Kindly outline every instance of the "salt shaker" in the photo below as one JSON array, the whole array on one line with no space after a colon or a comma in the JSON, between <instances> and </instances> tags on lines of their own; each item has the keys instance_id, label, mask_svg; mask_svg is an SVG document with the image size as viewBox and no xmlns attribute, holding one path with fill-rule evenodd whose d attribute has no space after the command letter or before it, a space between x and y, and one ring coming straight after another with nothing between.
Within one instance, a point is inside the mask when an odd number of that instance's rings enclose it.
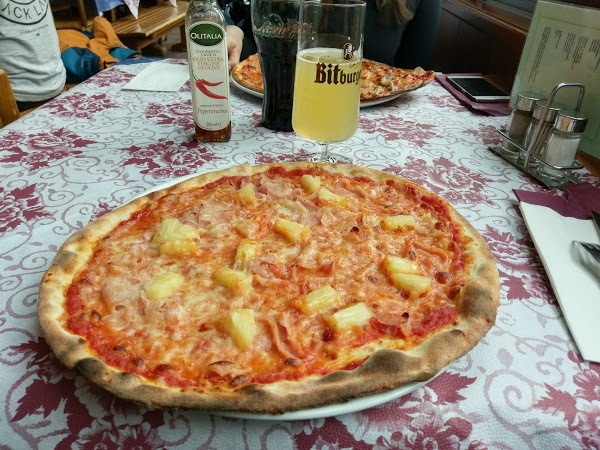
<instances>
[{"instance_id":1,"label":"salt shaker","mask_svg":"<svg viewBox=\"0 0 600 450\"><path fill-rule=\"evenodd\" d=\"M530 93L518 93L516 98L515 105L507 122L506 131L507 136L517 143L522 144L531 117L535 102L541 99L536 94ZM502 151L503 155L512 160L517 160L520 152L519 148L512 144L509 140L505 139L502 146Z\"/></svg>"},{"instance_id":2,"label":"salt shaker","mask_svg":"<svg viewBox=\"0 0 600 450\"><path fill-rule=\"evenodd\" d=\"M557 107L553 107L550 105L544 118L543 115L547 100L539 100L535 102L530 120L524 136L522 145L525 150L520 152L519 157L519 161L523 164L526 156L526 150L530 152L530 157L528 165L532 166L536 165L532 156L539 154L543 144L547 139L555 121L557 114L561 108ZM536 141L531 149L529 149L530 145L534 136L535 132L539 125L541 120L543 124L536 139Z\"/></svg>"},{"instance_id":3,"label":"salt shaker","mask_svg":"<svg viewBox=\"0 0 600 450\"><path fill-rule=\"evenodd\" d=\"M544 145L539 158L545 163L538 168L538 175L547 176L558 178L564 174L564 170L557 169L549 166L562 167L566 168L573 165L588 119L579 112L569 111L560 111L557 116L549 137Z\"/></svg>"}]
</instances>

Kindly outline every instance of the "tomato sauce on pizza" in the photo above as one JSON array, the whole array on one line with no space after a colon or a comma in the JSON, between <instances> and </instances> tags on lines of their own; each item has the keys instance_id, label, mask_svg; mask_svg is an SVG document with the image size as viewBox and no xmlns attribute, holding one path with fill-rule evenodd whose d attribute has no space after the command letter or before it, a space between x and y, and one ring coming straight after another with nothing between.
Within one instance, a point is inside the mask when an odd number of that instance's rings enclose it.
<instances>
[{"instance_id":1,"label":"tomato sauce on pizza","mask_svg":"<svg viewBox=\"0 0 600 450\"><path fill-rule=\"evenodd\" d=\"M493 286L484 298L471 299L466 294L478 262L470 246L480 238L460 220L447 202L418 186L393 176L369 176L377 171L332 170L318 165L271 165L245 173L229 173L204 182L190 181L132 203L128 212L115 220L94 238L87 239L85 229L68 243L65 251L87 254L77 270L67 270L65 263L54 263L42 287L42 302L49 302L57 267L71 274L62 286L64 307L50 320L42 304L40 318L50 340L54 341L52 327L58 326L66 333L83 339L87 352L114 371L137 376L149 384L219 396L246 387L319 379L335 373L359 371L375 353L385 351L409 353L427 344L433 337L463 325L467 302L487 302L484 330L491 326L489 315L495 314L494 263L484 247L485 277Z\"/></svg>"}]
</instances>

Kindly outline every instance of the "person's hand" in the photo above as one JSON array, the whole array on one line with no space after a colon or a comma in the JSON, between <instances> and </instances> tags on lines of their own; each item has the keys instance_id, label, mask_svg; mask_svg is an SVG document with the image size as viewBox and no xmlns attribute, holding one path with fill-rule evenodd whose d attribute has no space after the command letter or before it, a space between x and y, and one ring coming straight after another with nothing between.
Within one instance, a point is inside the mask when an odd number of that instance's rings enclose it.
<instances>
[{"instance_id":1,"label":"person's hand","mask_svg":"<svg viewBox=\"0 0 600 450\"><path fill-rule=\"evenodd\" d=\"M228 25L226 29L227 37L228 61L228 65L229 69L236 65L240 60L241 50L242 52L244 34L242 30L238 27L234 25Z\"/></svg>"}]
</instances>

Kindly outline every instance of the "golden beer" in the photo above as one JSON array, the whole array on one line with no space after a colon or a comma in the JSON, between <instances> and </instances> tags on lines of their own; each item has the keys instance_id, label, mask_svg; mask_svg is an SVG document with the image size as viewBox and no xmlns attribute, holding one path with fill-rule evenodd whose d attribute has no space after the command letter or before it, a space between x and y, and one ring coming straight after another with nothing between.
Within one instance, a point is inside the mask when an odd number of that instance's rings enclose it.
<instances>
[{"instance_id":1,"label":"golden beer","mask_svg":"<svg viewBox=\"0 0 600 450\"><path fill-rule=\"evenodd\" d=\"M360 59L355 57L350 60L344 60L340 49L315 48L302 51L297 55L292 120L293 130L303 138L317 142L338 142L350 138L355 132L358 126L360 91L360 78L361 64Z\"/></svg>"}]
</instances>

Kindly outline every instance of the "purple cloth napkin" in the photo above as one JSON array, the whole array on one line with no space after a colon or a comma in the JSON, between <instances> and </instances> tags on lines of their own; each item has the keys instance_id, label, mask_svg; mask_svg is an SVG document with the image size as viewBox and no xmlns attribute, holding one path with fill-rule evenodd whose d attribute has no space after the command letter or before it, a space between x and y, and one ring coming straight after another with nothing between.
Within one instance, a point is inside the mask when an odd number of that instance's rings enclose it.
<instances>
[{"instance_id":1,"label":"purple cloth napkin","mask_svg":"<svg viewBox=\"0 0 600 450\"><path fill-rule=\"evenodd\" d=\"M447 75L443 74L436 74L436 80L460 102L472 110L488 114L494 116L498 116L509 115L511 112L508 102L475 102L473 101L457 89L447 81ZM472 73L468 74L455 74L458 75L482 75L480 74L475 74Z\"/></svg>"},{"instance_id":2,"label":"purple cloth napkin","mask_svg":"<svg viewBox=\"0 0 600 450\"><path fill-rule=\"evenodd\" d=\"M600 212L600 190L589 183L585 183L577 184L569 183L565 186L566 196L561 196L553 194L541 192L535 192L520 190L513 190L519 201L536 205L548 207L563 216L586 220L591 218L591 210Z\"/></svg>"}]
</instances>

